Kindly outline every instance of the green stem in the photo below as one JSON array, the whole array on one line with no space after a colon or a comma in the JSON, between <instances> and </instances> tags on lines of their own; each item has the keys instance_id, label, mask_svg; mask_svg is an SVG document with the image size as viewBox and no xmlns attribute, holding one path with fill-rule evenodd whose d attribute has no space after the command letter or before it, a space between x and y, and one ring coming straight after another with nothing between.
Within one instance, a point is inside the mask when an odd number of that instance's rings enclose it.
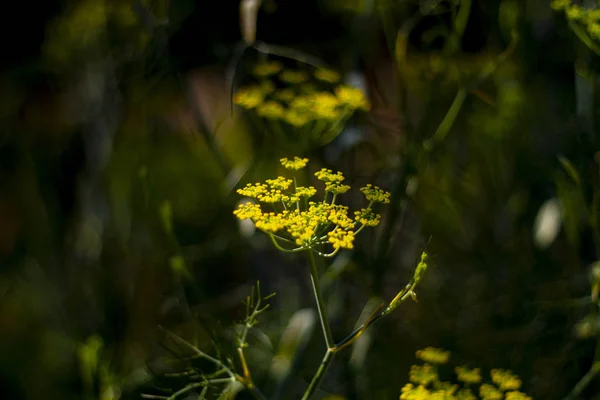
<instances>
[{"instance_id":1,"label":"green stem","mask_svg":"<svg viewBox=\"0 0 600 400\"><path fill-rule=\"evenodd\" d=\"M310 250L308 250L307 255L310 267L310 273L314 294L317 305L317 309L319 316L323 332L326 345L329 351L334 345L334 343L331 331L329 325L325 308L325 303L322 296L319 278L314 256Z\"/></svg>"},{"instance_id":2,"label":"green stem","mask_svg":"<svg viewBox=\"0 0 600 400\"><path fill-rule=\"evenodd\" d=\"M577 384L570 393L566 396L564 400L572 400L576 399L580 396L582 391L586 388L600 371L600 362L595 362L590 369Z\"/></svg>"},{"instance_id":3,"label":"green stem","mask_svg":"<svg viewBox=\"0 0 600 400\"><path fill-rule=\"evenodd\" d=\"M322 360L320 365L309 386L303 396L301 400L308 400L312 396L319 386L324 376L334 357L335 352L330 349L332 348L328 348Z\"/></svg>"}]
</instances>

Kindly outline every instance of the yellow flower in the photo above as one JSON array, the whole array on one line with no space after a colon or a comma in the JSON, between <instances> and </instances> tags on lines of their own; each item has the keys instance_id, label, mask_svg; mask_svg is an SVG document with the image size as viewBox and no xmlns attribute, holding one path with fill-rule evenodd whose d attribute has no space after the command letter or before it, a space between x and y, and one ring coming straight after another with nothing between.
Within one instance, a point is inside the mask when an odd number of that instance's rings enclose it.
<instances>
[{"instance_id":1,"label":"yellow flower","mask_svg":"<svg viewBox=\"0 0 600 400\"><path fill-rule=\"evenodd\" d=\"M287 179L283 177L279 177L275 179L267 179L266 181L269 186L274 189L282 190L286 190L290 187L293 182L291 179Z\"/></svg>"},{"instance_id":2,"label":"yellow flower","mask_svg":"<svg viewBox=\"0 0 600 400\"><path fill-rule=\"evenodd\" d=\"M243 196L254 198L256 198L267 191L267 185L266 185L258 183L254 184L247 184L246 187L237 190L237 193Z\"/></svg>"},{"instance_id":3,"label":"yellow flower","mask_svg":"<svg viewBox=\"0 0 600 400\"><path fill-rule=\"evenodd\" d=\"M244 108L249 109L255 108L263 102L264 96L261 87L253 85L241 88L234 94L233 99L234 104L236 104Z\"/></svg>"},{"instance_id":4,"label":"yellow flower","mask_svg":"<svg viewBox=\"0 0 600 400\"><path fill-rule=\"evenodd\" d=\"M370 105L364 94L361 90L357 88L344 85L339 85L335 90L339 102L352 108L353 109L361 109L367 111L370 109Z\"/></svg>"},{"instance_id":5,"label":"yellow flower","mask_svg":"<svg viewBox=\"0 0 600 400\"><path fill-rule=\"evenodd\" d=\"M276 233L276 232L285 228L287 223L287 221L285 217L285 213L269 213L267 214L263 214L255 223L256 228L260 229L266 232Z\"/></svg>"},{"instance_id":6,"label":"yellow flower","mask_svg":"<svg viewBox=\"0 0 600 400\"><path fill-rule=\"evenodd\" d=\"M282 68L282 63L275 61L269 61L262 63L258 64L254 67L252 72L255 76L262 77L266 77L278 73Z\"/></svg>"},{"instance_id":7,"label":"yellow flower","mask_svg":"<svg viewBox=\"0 0 600 400\"><path fill-rule=\"evenodd\" d=\"M443 364L447 363L451 352L438 348L428 347L426 349L420 350L416 352L416 357L426 362L437 364Z\"/></svg>"},{"instance_id":8,"label":"yellow flower","mask_svg":"<svg viewBox=\"0 0 600 400\"><path fill-rule=\"evenodd\" d=\"M455 371L458 377L458 380L464 382L468 384L475 384L481 381L480 368L469 369L464 367L455 367Z\"/></svg>"},{"instance_id":9,"label":"yellow flower","mask_svg":"<svg viewBox=\"0 0 600 400\"><path fill-rule=\"evenodd\" d=\"M493 382L503 391L510 390L518 390L521 385L521 380L514 374L511 371L499 369L493 369L490 374Z\"/></svg>"},{"instance_id":10,"label":"yellow flower","mask_svg":"<svg viewBox=\"0 0 600 400\"><path fill-rule=\"evenodd\" d=\"M328 192L335 194L341 194L346 193L349 189L350 191L350 186L348 185L343 185L338 182L327 182L325 187L325 191Z\"/></svg>"},{"instance_id":11,"label":"yellow flower","mask_svg":"<svg viewBox=\"0 0 600 400\"><path fill-rule=\"evenodd\" d=\"M239 205L237 210L233 211L235 216L242 220L249 219L253 219L261 216L262 212L261 211L260 205L248 202L247 203Z\"/></svg>"},{"instance_id":12,"label":"yellow flower","mask_svg":"<svg viewBox=\"0 0 600 400\"><path fill-rule=\"evenodd\" d=\"M275 101L271 100L262 104L257 107L257 115L270 119L274 119L281 118L285 115L285 110L283 106L279 103Z\"/></svg>"},{"instance_id":13,"label":"yellow flower","mask_svg":"<svg viewBox=\"0 0 600 400\"><path fill-rule=\"evenodd\" d=\"M319 80L330 83L335 83L339 81L340 79L340 74L332 70L327 69L323 68L318 68L314 73L315 77Z\"/></svg>"},{"instance_id":14,"label":"yellow flower","mask_svg":"<svg viewBox=\"0 0 600 400\"><path fill-rule=\"evenodd\" d=\"M284 120L295 127L299 127L303 126L312 120L312 116L308 113L299 111L294 109L291 109L286 111L284 118Z\"/></svg>"},{"instance_id":15,"label":"yellow flower","mask_svg":"<svg viewBox=\"0 0 600 400\"><path fill-rule=\"evenodd\" d=\"M308 77L306 72L303 71L285 70L279 74L279 79L284 82L291 84L298 84L303 82L307 80Z\"/></svg>"},{"instance_id":16,"label":"yellow flower","mask_svg":"<svg viewBox=\"0 0 600 400\"><path fill-rule=\"evenodd\" d=\"M363 225L370 226L377 226L380 222L381 215L373 213L370 208L363 209L359 210L360 211L355 211L355 221L356 221Z\"/></svg>"},{"instance_id":17,"label":"yellow flower","mask_svg":"<svg viewBox=\"0 0 600 400\"><path fill-rule=\"evenodd\" d=\"M317 92L312 95L312 110L315 116L322 119L328 120L332 120L338 118L342 112L337 107L341 104L338 100L333 94L326 92Z\"/></svg>"},{"instance_id":18,"label":"yellow flower","mask_svg":"<svg viewBox=\"0 0 600 400\"><path fill-rule=\"evenodd\" d=\"M336 229L328 233L328 241L333 245L334 249L344 248L345 249L352 249L353 247L354 235L354 231L346 231L340 228L336 228Z\"/></svg>"},{"instance_id":19,"label":"yellow flower","mask_svg":"<svg viewBox=\"0 0 600 400\"><path fill-rule=\"evenodd\" d=\"M383 190L376 186L370 185L372 184L367 184L366 186L360 189L365 196L367 200L371 202L382 203L386 204L390 202L390 193Z\"/></svg>"},{"instance_id":20,"label":"yellow flower","mask_svg":"<svg viewBox=\"0 0 600 400\"><path fill-rule=\"evenodd\" d=\"M426 389L422 384L416 387L411 383L405 385L402 389L402 393L399 400L428 400L431 394L430 391Z\"/></svg>"},{"instance_id":21,"label":"yellow flower","mask_svg":"<svg viewBox=\"0 0 600 400\"><path fill-rule=\"evenodd\" d=\"M304 168L307 164L309 160L305 158L294 157L294 160L289 160L286 158L279 159L284 168L289 169L298 170Z\"/></svg>"},{"instance_id":22,"label":"yellow flower","mask_svg":"<svg viewBox=\"0 0 600 400\"><path fill-rule=\"evenodd\" d=\"M506 393L505 400L532 400L532 398L528 396L524 393L517 391L511 391Z\"/></svg>"},{"instance_id":23,"label":"yellow flower","mask_svg":"<svg viewBox=\"0 0 600 400\"><path fill-rule=\"evenodd\" d=\"M480 387L480 396L481 396L483 400L499 400L503 399L503 393L495 387L491 385L487 384L482 384Z\"/></svg>"},{"instance_id":24,"label":"yellow flower","mask_svg":"<svg viewBox=\"0 0 600 400\"><path fill-rule=\"evenodd\" d=\"M409 374L409 379L411 382L423 385L427 385L432 382L438 380L438 375L436 371L431 364L426 364L421 366L415 365L411 366Z\"/></svg>"},{"instance_id":25,"label":"yellow flower","mask_svg":"<svg viewBox=\"0 0 600 400\"><path fill-rule=\"evenodd\" d=\"M324 182L334 182L338 183L342 182L345 178L344 178L342 173L340 172L332 173L334 172L330 169L322 168L321 170L315 173L315 176L320 180Z\"/></svg>"}]
</instances>

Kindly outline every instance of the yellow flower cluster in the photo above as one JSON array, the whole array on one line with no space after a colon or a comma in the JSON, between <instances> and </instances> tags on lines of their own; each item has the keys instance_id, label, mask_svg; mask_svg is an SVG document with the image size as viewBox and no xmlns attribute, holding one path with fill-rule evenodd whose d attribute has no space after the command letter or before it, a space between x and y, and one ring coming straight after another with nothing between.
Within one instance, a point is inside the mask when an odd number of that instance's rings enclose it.
<instances>
[{"instance_id":1,"label":"yellow flower cluster","mask_svg":"<svg viewBox=\"0 0 600 400\"><path fill-rule=\"evenodd\" d=\"M344 179L343 173L324 169L315 173L316 178L325 184L325 196L322 202L308 201L318 191L312 186L297 186L294 180L282 177L267 180L263 183L250 184L238 190L238 194L259 201L242 203L233 213L240 220L251 219L257 228L268 234L279 249L285 251L297 251L310 249L327 243L333 247L333 253L323 255L332 255L341 249L352 249L355 235L364 228L378 225L381 216L373 212L372 207L374 203L389 202L389 193L377 188L379 196L366 195L369 191L362 191L369 202L367 207L355 212L354 218L349 217L349 207L335 203L336 196L349 190L350 186L341 184ZM282 158L280 161L283 167L290 170L298 170L306 167L309 159L296 157L292 159ZM269 212L263 211L260 203L266 203L276 210ZM298 246L290 249L289 244Z\"/></svg>"},{"instance_id":2,"label":"yellow flower cluster","mask_svg":"<svg viewBox=\"0 0 600 400\"><path fill-rule=\"evenodd\" d=\"M493 384L481 383L482 377L478 368L471 369L464 367L455 368L458 382L464 384L463 389L457 384L439 381L438 369L449 361L450 352L437 348L430 347L417 351L416 356L426 362L421 366L413 365L409 373L409 382L401 390L400 400L430 400L434 399L447 400L476 400L477 398L471 387L480 383L478 393L481 400L533 400L523 392L518 391L521 385L521 379L508 370L494 369L489 373Z\"/></svg>"},{"instance_id":3,"label":"yellow flower cluster","mask_svg":"<svg viewBox=\"0 0 600 400\"><path fill-rule=\"evenodd\" d=\"M576 4L571 0L553 0L551 4L552 8L557 11L564 11L568 19L573 22L583 25L587 30L590 36L595 39L600 39L600 9L594 8L588 9Z\"/></svg>"},{"instance_id":4,"label":"yellow flower cluster","mask_svg":"<svg viewBox=\"0 0 600 400\"><path fill-rule=\"evenodd\" d=\"M252 73L258 82L240 88L235 94L233 98L234 103L247 110L254 110L259 116L269 120L282 121L293 127L301 127L312 121L335 121L348 117L356 110L369 110L370 106L368 100L360 89L340 84L340 73L324 68L318 68L313 71L284 69L282 64L277 61L267 61L254 66Z\"/></svg>"},{"instance_id":5,"label":"yellow flower cluster","mask_svg":"<svg viewBox=\"0 0 600 400\"><path fill-rule=\"evenodd\" d=\"M450 352L438 348L428 347L422 350L418 350L416 353L416 357L426 362L434 364L444 364L448 362L450 356Z\"/></svg>"}]
</instances>

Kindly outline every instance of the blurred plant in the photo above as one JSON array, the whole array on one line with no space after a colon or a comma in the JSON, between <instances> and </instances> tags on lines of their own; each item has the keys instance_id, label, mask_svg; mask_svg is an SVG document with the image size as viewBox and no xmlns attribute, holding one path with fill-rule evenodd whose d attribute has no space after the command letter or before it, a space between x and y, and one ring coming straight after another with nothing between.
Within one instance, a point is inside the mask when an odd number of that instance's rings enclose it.
<instances>
[{"instance_id":1,"label":"blurred plant","mask_svg":"<svg viewBox=\"0 0 600 400\"><path fill-rule=\"evenodd\" d=\"M600 41L600 9L596 8L590 8L573 2L573 0L553 0L551 4L552 8L557 11L564 12L567 18L569 26L581 41L595 53L600 56L600 47L597 42Z\"/></svg>"},{"instance_id":2,"label":"blurred plant","mask_svg":"<svg viewBox=\"0 0 600 400\"><path fill-rule=\"evenodd\" d=\"M220 398L233 398L241 389L246 389L257 399L266 399L255 385L246 360L245 349L249 346L247 338L250 330L258 324L258 316L268 309L270 305L264 303L275 295L275 293L263 297L260 290L260 285L258 281L256 286L252 288L251 293L244 302L246 310L244 319L236 325L234 330L235 344L238 361L237 365L233 358L220 351L215 355L211 355L203 351L193 344L173 332L161 327L161 329L184 353L176 352L177 358L173 361L185 363L184 370L179 372L169 372L164 375L168 378L183 378L186 383L183 388L176 391L162 390L169 391L168 395L143 394L142 397L148 399L164 399L173 400L185 397L199 390L199 399L205 399L211 389L220 388ZM213 366L214 372L209 373L200 365L196 364L193 360L204 360Z\"/></svg>"},{"instance_id":3,"label":"blurred plant","mask_svg":"<svg viewBox=\"0 0 600 400\"><path fill-rule=\"evenodd\" d=\"M337 137L356 110L368 111L370 106L368 100L360 89L340 83L341 76L338 72L325 68L308 67L300 69L285 69L280 61L270 60L255 64L252 71L253 81L239 88L233 98L234 104L240 106L251 121L256 123L258 130L265 133L258 139L259 145L271 148L286 148L301 154L311 148L325 145Z\"/></svg>"},{"instance_id":4,"label":"blurred plant","mask_svg":"<svg viewBox=\"0 0 600 400\"><path fill-rule=\"evenodd\" d=\"M409 381L402 389L401 400L475 400L479 398L483 400L531 400L531 398L519 390L521 386L521 380L510 371L499 369L490 370L491 383L482 383L481 369L477 368L472 369L464 366L454 368L457 383L441 381L439 369L449 361L450 352L442 349L428 347L416 352L416 357L424 361L424 365L413 365L410 370ZM479 391L475 390L475 385L479 385ZM475 393L479 394L478 398Z\"/></svg>"}]
</instances>

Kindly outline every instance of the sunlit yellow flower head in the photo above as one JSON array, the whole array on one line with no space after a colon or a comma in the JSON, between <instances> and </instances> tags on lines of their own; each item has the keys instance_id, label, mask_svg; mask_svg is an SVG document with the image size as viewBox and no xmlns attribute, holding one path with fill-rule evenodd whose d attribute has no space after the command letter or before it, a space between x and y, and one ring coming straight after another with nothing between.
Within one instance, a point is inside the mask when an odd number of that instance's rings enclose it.
<instances>
[{"instance_id":1,"label":"sunlit yellow flower head","mask_svg":"<svg viewBox=\"0 0 600 400\"><path fill-rule=\"evenodd\" d=\"M233 102L238 105L242 107L247 109L251 109L255 108L263 102L264 98L262 89L258 86L247 86L249 87L242 88L237 91L233 97Z\"/></svg>"},{"instance_id":2,"label":"sunlit yellow flower head","mask_svg":"<svg viewBox=\"0 0 600 400\"><path fill-rule=\"evenodd\" d=\"M285 158L280 159L281 164L287 169L298 170L304 168L307 164L309 160L306 158L293 157L295 158L293 160L289 160Z\"/></svg>"},{"instance_id":3,"label":"sunlit yellow flower head","mask_svg":"<svg viewBox=\"0 0 600 400\"><path fill-rule=\"evenodd\" d=\"M374 186L368 183L365 187L360 190L362 191L368 201L376 203L383 203L385 204L390 202L390 193L382 190L378 186Z\"/></svg>"},{"instance_id":4,"label":"sunlit yellow flower head","mask_svg":"<svg viewBox=\"0 0 600 400\"><path fill-rule=\"evenodd\" d=\"M478 368L471 369L463 367L456 367L455 370L458 380L468 384L476 384L482 381L481 380L480 369Z\"/></svg>"},{"instance_id":5,"label":"sunlit yellow flower head","mask_svg":"<svg viewBox=\"0 0 600 400\"><path fill-rule=\"evenodd\" d=\"M416 353L416 357L426 362L434 364L443 364L447 363L450 356L450 352L438 348L428 347L422 350L418 350Z\"/></svg>"},{"instance_id":6,"label":"sunlit yellow flower head","mask_svg":"<svg viewBox=\"0 0 600 400\"><path fill-rule=\"evenodd\" d=\"M430 364L427 363L421 366L415 365L411 366L409 374L409 379L411 382L423 385L427 385L432 382L437 380L438 376L437 372L434 367Z\"/></svg>"},{"instance_id":7,"label":"sunlit yellow flower head","mask_svg":"<svg viewBox=\"0 0 600 400\"><path fill-rule=\"evenodd\" d=\"M372 212L371 205L355 213L355 218L348 217L350 212L347 206L335 203L338 196L350 190L350 186L341 183L344 179L342 173L323 168L314 175L325 183L324 201L307 201L317 194L317 189L312 186L298 186L295 180L283 177L268 179L263 183L248 184L236 191L241 195L253 199L259 203L247 202L239 205L233 214L240 219L251 219L258 229L269 235L275 246L281 251L292 252L313 249L320 249L327 245L333 248L332 253L318 253L324 256L332 256L341 249L353 249L355 235L366 227L376 226L379 222L380 216ZM280 161L283 167L290 170L298 170L306 167L309 159L294 157L294 159L282 158ZM265 212L261 207L261 203L267 204L276 211ZM291 249L290 245L298 246Z\"/></svg>"},{"instance_id":8,"label":"sunlit yellow flower head","mask_svg":"<svg viewBox=\"0 0 600 400\"><path fill-rule=\"evenodd\" d=\"M424 387L423 385L419 385L415 387L414 385L409 383L405 385L402 389L402 393L400 397L401 400L427 400L431 397L431 392Z\"/></svg>"},{"instance_id":9,"label":"sunlit yellow flower head","mask_svg":"<svg viewBox=\"0 0 600 400\"><path fill-rule=\"evenodd\" d=\"M490 373L492 380L500 389L504 391L511 390L518 390L521 385L521 381L518 376L507 370L497 369L493 369Z\"/></svg>"},{"instance_id":10,"label":"sunlit yellow flower head","mask_svg":"<svg viewBox=\"0 0 600 400\"><path fill-rule=\"evenodd\" d=\"M481 384L479 394L483 400L499 400L503 399L504 396L502 392L494 386L493 385L485 384Z\"/></svg>"},{"instance_id":11,"label":"sunlit yellow flower head","mask_svg":"<svg viewBox=\"0 0 600 400\"><path fill-rule=\"evenodd\" d=\"M275 101L268 101L259 105L257 108L257 114L268 119L275 119L282 118L285 114L285 110L283 106L279 103Z\"/></svg>"},{"instance_id":12,"label":"sunlit yellow flower head","mask_svg":"<svg viewBox=\"0 0 600 400\"><path fill-rule=\"evenodd\" d=\"M532 398L524 393L517 391L506 392L505 400L532 400Z\"/></svg>"},{"instance_id":13,"label":"sunlit yellow flower head","mask_svg":"<svg viewBox=\"0 0 600 400\"><path fill-rule=\"evenodd\" d=\"M368 111L370 107L369 103L363 92L357 88L345 85L340 85L334 90L340 103L344 104L354 109L360 109Z\"/></svg>"}]
</instances>

